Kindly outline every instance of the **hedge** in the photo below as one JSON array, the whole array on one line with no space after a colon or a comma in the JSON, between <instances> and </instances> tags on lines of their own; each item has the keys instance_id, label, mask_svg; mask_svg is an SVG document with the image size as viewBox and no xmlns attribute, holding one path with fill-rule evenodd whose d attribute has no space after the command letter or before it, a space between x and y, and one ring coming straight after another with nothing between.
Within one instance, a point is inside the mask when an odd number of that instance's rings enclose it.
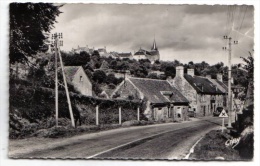
<instances>
[{"instance_id":1,"label":"hedge","mask_svg":"<svg viewBox=\"0 0 260 166\"><path fill-rule=\"evenodd\" d=\"M74 118L81 117L81 123L87 125L91 125L95 124L96 105L100 106L99 107L99 120L100 124L114 124L118 123L118 108L121 107L122 109L122 122L130 120L137 120L137 107L140 107L140 119L145 119L143 112L144 109L142 109L144 104L136 101L102 99L98 98L90 97L74 93L70 93L70 97L74 114ZM32 123L38 123L41 121L46 121L47 119L55 116L55 94L53 89L40 87L36 87L30 86L31 84L25 81L25 82L20 81L19 83L10 81L10 96L9 100L10 104L10 113L15 113L22 118L28 119ZM59 118L70 118L66 95L64 91L59 91Z\"/></svg>"}]
</instances>

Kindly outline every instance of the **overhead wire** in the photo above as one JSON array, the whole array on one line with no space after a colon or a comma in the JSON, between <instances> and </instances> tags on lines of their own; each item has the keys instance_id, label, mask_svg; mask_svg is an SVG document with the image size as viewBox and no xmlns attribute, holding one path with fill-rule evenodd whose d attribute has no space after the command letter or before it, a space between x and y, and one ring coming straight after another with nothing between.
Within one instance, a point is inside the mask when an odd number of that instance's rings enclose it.
<instances>
[{"instance_id":1,"label":"overhead wire","mask_svg":"<svg viewBox=\"0 0 260 166\"><path fill-rule=\"evenodd\" d=\"M239 28L237 29L237 33L241 33L239 39L240 39L242 34L243 34L241 31L244 21L248 7L249 6L245 6L245 9L242 20L241 21Z\"/></svg>"},{"instance_id":2,"label":"overhead wire","mask_svg":"<svg viewBox=\"0 0 260 166\"><path fill-rule=\"evenodd\" d=\"M243 4L242 6L238 6L238 11L237 24L240 22L242 14L242 12L241 12L243 8ZM238 38L238 35L239 34L235 33L234 41L235 39L237 42ZM238 26L240 25L238 25L234 27L234 29L238 29Z\"/></svg>"},{"instance_id":3,"label":"overhead wire","mask_svg":"<svg viewBox=\"0 0 260 166\"><path fill-rule=\"evenodd\" d=\"M231 34L234 20L234 16L235 6L231 6L230 9L231 7L230 14L230 22L229 20L230 24L229 27L230 25L230 29L228 35L229 37Z\"/></svg>"},{"instance_id":4,"label":"overhead wire","mask_svg":"<svg viewBox=\"0 0 260 166\"><path fill-rule=\"evenodd\" d=\"M240 31L244 21L245 17L248 7L247 5L243 16L243 18L241 24L238 31Z\"/></svg>"},{"instance_id":5,"label":"overhead wire","mask_svg":"<svg viewBox=\"0 0 260 166\"><path fill-rule=\"evenodd\" d=\"M245 54L249 54L248 53L245 49L243 49L238 45L234 48L237 48Z\"/></svg>"}]
</instances>

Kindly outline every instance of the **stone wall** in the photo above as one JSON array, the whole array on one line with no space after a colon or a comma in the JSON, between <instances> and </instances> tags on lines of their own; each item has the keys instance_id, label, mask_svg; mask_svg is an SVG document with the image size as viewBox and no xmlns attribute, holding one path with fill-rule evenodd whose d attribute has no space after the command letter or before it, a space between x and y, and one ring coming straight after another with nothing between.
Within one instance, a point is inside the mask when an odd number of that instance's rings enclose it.
<instances>
[{"instance_id":1,"label":"stone wall","mask_svg":"<svg viewBox=\"0 0 260 166\"><path fill-rule=\"evenodd\" d=\"M112 96L113 98L113 96L120 99L130 99L128 98L137 99L141 99L141 96L137 90L132 84L132 83L129 82L129 80L124 80L126 81L121 83L123 84L120 84L118 90L117 88Z\"/></svg>"},{"instance_id":2,"label":"stone wall","mask_svg":"<svg viewBox=\"0 0 260 166\"><path fill-rule=\"evenodd\" d=\"M177 89L189 100L191 109L194 110L195 108L197 116L208 116L212 115L213 111L218 107L223 107L225 98L223 95L211 95L207 94L207 95L202 94L198 94L196 90L189 84L185 78L180 75L176 75L176 76L174 79L170 80L168 80L171 84L173 86Z\"/></svg>"},{"instance_id":3,"label":"stone wall","mask_svg":"<svg viewBox=\"0 0 260 166\"><path fill-rule=\"evenodd\" d=\"M92 84L82 68L80 68L74 76L72 82L72 83L76 90L77 90L82 94L88 96L92 96Z\"/></svg>"},{"instance_id":4,"label":"stone wall","mask_svg":"<svg viewBox=\"0 0 260 166\"><path fill-rule=\"evenodd\" d=\"M170 117L171 117L175 120L179 120L183 121L188 120L188 114L187 116L188 110L189 107L187 106L174 106L173 108L174 112L171 112Z\"/></svg>"},{"instance_id":5,"label":"stone wall","mask_svg":"<svg viewBox=\"0 0 260 166\"><path fill-rule=\"evenodd\" d=\"M184 77L178 76L176 74L176 76L173 80L169 81L173 87L174 86L177 89L189 100L190 104L189 104L192 109L196 109L196 113L198 111L197 104L197 93L195 89L188 83Z\"/></svg>"},{"instance_id":6,"label":"stone wall","mask_svg":"<svg viewBox=\"0 0 260 166\"><path fill-rule=\"evenodd\" d=\"M153 115L154 113L153 117L155 121L159 121L164 120L168 118L168 107L166 106L164 107L157 107L153 108Z\"/></svg>"}]
</instances>

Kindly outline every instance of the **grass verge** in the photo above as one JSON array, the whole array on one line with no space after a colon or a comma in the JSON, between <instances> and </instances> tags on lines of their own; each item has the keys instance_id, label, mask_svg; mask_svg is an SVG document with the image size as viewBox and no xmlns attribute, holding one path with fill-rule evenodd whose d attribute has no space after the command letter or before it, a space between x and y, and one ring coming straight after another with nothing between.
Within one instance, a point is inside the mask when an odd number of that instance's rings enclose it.
<instances>
[{"instance_id":1,"label":"grass verge","mask_svg":"<svg viewBox=\"0 0 260 166\"><path fill-rule=\"evenodd\" d=\"M208 133L205 136L197 145L194 149L194 154L193 152L190 156L190 159L199 160L228 160L232 161L237 160L241 160L240 155L239 157L239 152L231 147L227 147L226 148L225 143L227 140L227 133L226 135L224 131L224 135L220 130L213 130Z\"/></svg>"}]
</instances>

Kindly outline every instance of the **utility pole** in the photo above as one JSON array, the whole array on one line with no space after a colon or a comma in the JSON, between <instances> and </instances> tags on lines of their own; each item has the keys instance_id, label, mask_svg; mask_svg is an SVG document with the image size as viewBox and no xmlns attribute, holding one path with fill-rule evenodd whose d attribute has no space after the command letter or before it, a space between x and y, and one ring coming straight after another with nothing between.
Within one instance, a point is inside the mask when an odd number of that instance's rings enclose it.
<instances>
[{"instance_id":1,"label":"utility pole","mask_svg":"<svg viewBox=\"0 0 260 166\"><path fill-rule=\"evenodd\" d=\"M58 40L61 39L62 39L62 33L56 33L52 35L52 39L54 39L55 51L55 110L56 126L58 126L58 70L57 72L58 64L57 66L58 59L59 57L63 76L64 85L66 93L69 110L72 124L73 127L75 127L75 123L72 108L69 93L66 80L66 76L65 75L63 63L60 51L60 46L63 46L63 41Z\"/></svg>"},{"instance_id":2,"label":"utility pole","mask_svg":"<svg viewBox=\"0 0 260 166\"><path fill-rule=\"evenodd\" d=\"M54 34L52 34L52 39L54 40L54 44L53 42L55 49L55 116L56 128L58 125L58 75L57 68L58 64L57 66L58 54L57 56L58 52L58 38L56 33Z\"/></svg>"},{"instance_id":3,"label":"utility pole","mask_svg":"<svg viewBox=\"0 0 260 166\"><path fill-rule=\"evenodd\" d=\"M228 126L226 127L231 128L232 128L231 124L231 120L232 104L232 100L231 83L231 78L232 80L231 71L231 61L232 49L231 45L232 47L232 38L227 36L223 36L225 37L223 38L228 40L228 47L229 45L228 52L229 50L228 57L228 97L227 101L228 107ZM234 41L234 44L238 44L238 41ZM225 50L228 48L224 47L223 46L223 50Z\"/></svg>"}]
</instances>

